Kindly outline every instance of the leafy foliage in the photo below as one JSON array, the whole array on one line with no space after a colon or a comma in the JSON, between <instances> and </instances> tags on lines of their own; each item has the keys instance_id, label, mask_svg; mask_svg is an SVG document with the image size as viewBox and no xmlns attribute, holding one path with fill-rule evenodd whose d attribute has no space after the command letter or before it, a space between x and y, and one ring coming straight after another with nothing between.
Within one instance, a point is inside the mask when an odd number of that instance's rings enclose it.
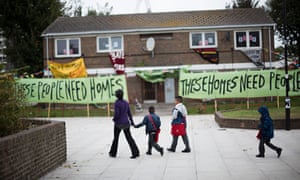
<instances>
[{"instance_id":1,"label":"leafy foliage","mask_svg":"<svg viewBox=\"0 0 300 180\"><path fill-rule=\"evenodd\" d=\"M17 132L21 129L23 128L22 122L20 118L24 115L25 109L26 107L24 102L24 98L21 92L16 91L16 85L14 80L11 76L10 74L1 74L0 77L0 107L1 111L0 118L0 137L8 135Z\"/></svg>"},{"instance_id":2,"label":"leafy foliage","mask_svg":"<svg viewBox=\"0 0 300 180\"><path fill-rule=\"evenodd\" d=\"M64 6L63 11L65 16L74 17L78 17L82 16L82 4L81 0L64 0Z\"/></svg>"},{"instance_id":3,"label":"leafy foliage","mask_svg":"<svg viewBox=\"0 0 300 180\"><path fill-rule=\"evenodd\" d=\"M259 8L259 1L257 0L232 0L232 5L230 5L230 4L225 7L227 8Z\"/></svg>"},{"instance_id":4,"label":"leafy foliage","mask_svg":"<svg viewBox=\"0 0 300 180\"><path fill-rule=\"evenodd\" d=\"M22 67L29 64L30 68L29 73L33 73L39 71L43 69L43 50L41 34L43 30L59 16L62 15L62 10L63 4L58 0L10 0L8 1L4 0L0 0L0 29L2 29L7 40L5 53L8 61L12 66L11 68L15 68Z\"/></svg>"},{"instance_id":5,"label":"leafy foliage","mask_svg":"<svg viewBox=\"0 0 300 180\"><path fill-rule=\"evenodd\" d=\"M82 2L81 0L64 0L65 4L63 11L66 16L74 17L87 16L108 16L111 14L113 7L108 4L110 3L106 2L104 6L101 5L97 3L97 6L91 7L83 7ZM84 10L87 9L87 13L84 13L83 10Z\"/></svg>"},{"instance_id":6,"label":"leafy foliage","mask_svg":"<svg viewBox=\"0 0 300 180\"><path fill-rule=\"evenodd\" d=\"M279 36L283 41L284 39L284 32L285 28L284 27L286 22L287 40L287 44L288 48L290 54L294 54L299 57L298 58L299 60L300 54L300 18L299 14L300 10L300 1L298 0L269 0L266 2L267 10L270 15L277 24L277 31L279 32ZM286 21L285 20L285 15L284 2L286 2Z\"/></svg>"}]
</instances>

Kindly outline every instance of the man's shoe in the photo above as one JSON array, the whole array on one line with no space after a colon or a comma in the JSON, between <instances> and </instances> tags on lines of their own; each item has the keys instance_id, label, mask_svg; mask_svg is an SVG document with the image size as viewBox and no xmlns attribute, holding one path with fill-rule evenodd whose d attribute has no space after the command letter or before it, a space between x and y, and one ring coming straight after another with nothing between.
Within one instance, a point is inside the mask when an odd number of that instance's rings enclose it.
<instances>
[{"instance_id":1,"label":"man's shoe","mask_svg":"<svg viewBox=\"0 0 300 180\"><path fill-rule=\"evenodd\" d=\"M277 157L279 158L281 155L282 149L280 147L277 151Z\"/></svg>"},{"instance_id":2,"label":"man's shoe","mask_svg":"<svg viewBox=\"0 0 300 180\"><path fill-rule=\"evenodd\" d=\"M147 155L151 155L153 154L149 151L147 151L146 153Z\"/></svg>"},{"instance_id":3,"label":"man's shoe","mask_svg":"<svg viewBox=\"0 0 300 180\"><path fill-rule=\"evenodd\" d=\"M192 151L189 149L185 149L181 151L184 153L188 153Z\"/></svg>"},{"instance_id":4,"label":"man's shoe","mask_svg":"<svg viewBox=\"0 0 300 180\"><path fill-rule=\"evenodd\" d=\"M135 154L137 155L132 155L130 158L130 159L134 159L140 156L138 155L140 154Z\"/></svg>"},{"instance_id":5,"label":"man's shoe","mask_svg":"<svg viewBox=\"0 0 300 180\"><path fill-rule=\"evenodd\" d=\"M159 151L161 155L162 157L164 153L164 149L162 147Z\"/></svg>"},{"instance_id":6,"label":"man's shoe","mask_svg":"<svg viewBox=\"0 0 300 180\"><path fill-rule=\"evenodd\" d=\"M113 153L109 153L109 156L113 158L117 157L116 156L116 155L111 154Z\"/></svg>"},{"instance_id":7,"label":"man's shoe","mask_svg":"<svg viewBox=\"0 0 300 180\"><path fill-rule=\"evenodd\" d=\"M264 155L260 154L256 155L257 158L264 158Z\"/></svg>"},{"instance_id":8,"label":"man's shoe","mask_svg":"<svg viewBox=\"0 0 300 180\"><path fill-rule=\"evenodd\" d=\"M168 151L171 152L175 152L175 150L171 148L167 148Z\"/></svg>"}]
</instances>

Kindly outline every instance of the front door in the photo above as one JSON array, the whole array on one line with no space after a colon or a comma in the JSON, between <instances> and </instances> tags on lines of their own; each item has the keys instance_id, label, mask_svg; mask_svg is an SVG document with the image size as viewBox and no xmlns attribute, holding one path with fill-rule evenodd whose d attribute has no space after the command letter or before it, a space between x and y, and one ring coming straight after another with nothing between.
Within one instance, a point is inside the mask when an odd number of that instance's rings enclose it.
<instances>
[{"instance_id":1,"label":"front door","mask_svg":"<svg viewBox=\"0 0 300 180\"><path fill-rule=\"evenodd\" d=\"M165 103L174 103L175 97L175 82L174 78L168 78L166 79L165 80Z\"/></svg>"},{"instance_id":2,"label":"front door","mask_svg":"<svg viewBox=\"0 0 300 180\"><path fill-rule=\"evenodd\" d=\"M144 81L144 103L154 103L158 102L156 100L156 85L155 83L151 83Z\"/></svg>"}]
</instances>

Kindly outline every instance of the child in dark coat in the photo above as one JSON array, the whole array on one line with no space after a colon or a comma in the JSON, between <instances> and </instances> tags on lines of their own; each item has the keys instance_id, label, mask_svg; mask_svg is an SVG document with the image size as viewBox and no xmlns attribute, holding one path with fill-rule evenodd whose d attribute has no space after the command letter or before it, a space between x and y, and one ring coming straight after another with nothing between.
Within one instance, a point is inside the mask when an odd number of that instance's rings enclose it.
<instances>
[{"instance_id":1,"label":"child in dark coat","mask_svg":"<svg viewBox=\"0 0 300 180\"><path fill-rule=\"evenodd\" d=\"M163 148L158 145L156 141L156 137L157 137L160 130L159 128L160 128L161 123L160 118L159 116L155 114L155 108L152 106L150 106L149 109L149 114L144 116L144 118L142 122L134 126L136 128L138 128L144 125L146 126L145 130L148 135L148 150L146 154L149 155L153 154L152 153L152 147L154 147L159 153L160 151L161 156L163 156Z\"/></svg>"},{"instance_id":2,"label":"child in dark coat","mask_svg":"<svg viewBox=\"0 0 300 180\"><path fill-rule=\"evenodd\" d=\"M261 115L260 119L260 123L258 126L260 133L260 134L258 137L260 141L259 144L259 154L255 156L262 159L264 156L265 151L264 144L265 144L273 150L276 151L278 159L280 157L282 150L282 149L276 146L271 143L271 139L275 136L274 135L273 121L269 114L268 108L265 106L263 106L259 108L258 111Z\"/></svg>"}]
</instances>

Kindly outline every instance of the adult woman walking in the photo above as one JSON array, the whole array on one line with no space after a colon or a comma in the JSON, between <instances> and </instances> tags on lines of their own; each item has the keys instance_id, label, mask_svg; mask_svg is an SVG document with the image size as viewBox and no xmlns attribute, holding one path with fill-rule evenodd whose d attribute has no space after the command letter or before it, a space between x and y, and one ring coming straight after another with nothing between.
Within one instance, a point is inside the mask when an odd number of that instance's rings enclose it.
<instances>
[{"instance_id":1,"label":"adult woman walking","mask_svg":"<svg viewBox=\"0 0 300 180\"><path fill-rule=\"evenodd\" d=\"M139 150L131 134L130 129L130 125L134 125L133 119L130 110L128 102L123 99L123 91L120 89L115 92L117 99L114 105L114 115L113 119L114 125L114 136L111 147L109 152L109 156L112 157L116 157L120 132L123 130L124 133L127 141L130 147L132 155L130 158L133 159L139 156Z\"/></svg>"}]
</instances>

